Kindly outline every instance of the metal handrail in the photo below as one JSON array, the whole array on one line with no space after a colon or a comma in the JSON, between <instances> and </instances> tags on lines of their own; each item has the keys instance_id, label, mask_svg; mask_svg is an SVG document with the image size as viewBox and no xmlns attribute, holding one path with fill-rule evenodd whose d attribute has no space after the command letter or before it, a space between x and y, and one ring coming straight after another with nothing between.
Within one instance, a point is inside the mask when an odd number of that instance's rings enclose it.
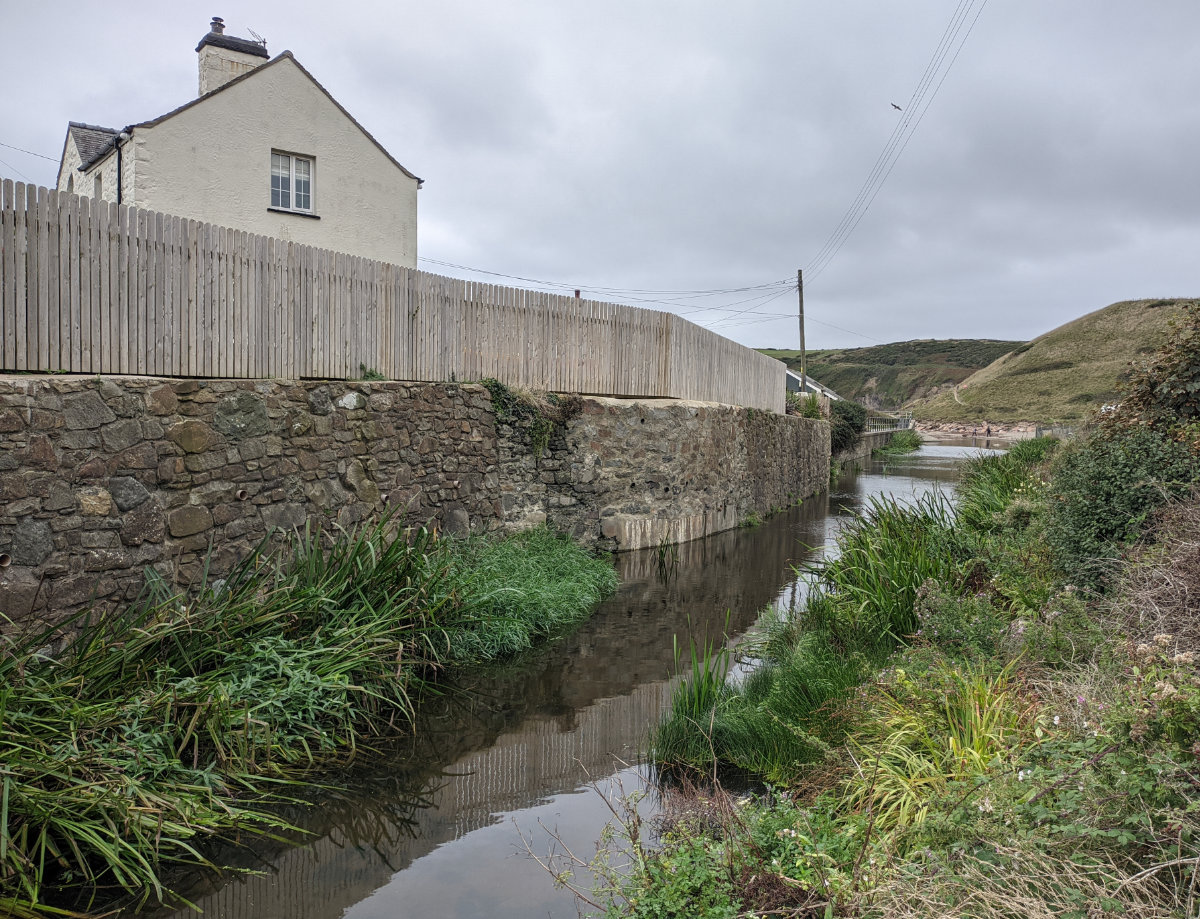
<instances>
[{"instance_id":1,"label":"metal handrail","mask_svg":"<svg viewBox=\"0 0 1200 919\"><path fill-rule=\"evenodd\" d=\"M897 415L879 416L869 416L866 421L865 433L878 433L898 431L911 428L913 424L912 412Z\"/></svg>"}]
</instances>

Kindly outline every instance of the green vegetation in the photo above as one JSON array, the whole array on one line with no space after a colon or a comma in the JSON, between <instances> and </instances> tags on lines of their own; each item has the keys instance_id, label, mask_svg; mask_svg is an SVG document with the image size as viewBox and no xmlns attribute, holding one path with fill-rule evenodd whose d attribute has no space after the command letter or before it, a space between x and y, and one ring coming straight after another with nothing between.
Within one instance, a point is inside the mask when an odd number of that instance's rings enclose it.
<instances>
[{"instance_id":1,"label":"green vegetation","mask_svg":"<svg viewBox=\"0 0 1200 919\"><path fill-rule=\"evenodd\" d=\"M1021 346L1022 341L962 340L919 340L859 348L808 351L806 367L808 373L846 399L861 402L874 409L895 410L937 389L945 389L961 382L999 357ZM759 349L765 354L785 362L793 370L799 371L799 351Z\"/></svg>"},{"instance_id":2,"label":"green vegetation","mask_svg":"<svg viewBox=\"0 0 1200 919\"><path fill-rule=\"evenodd\" d=\"M789 413L812 419L820 419L825 417L817 395L813 393L803 396L798 393L787 392L786 397L786 408Z\"/></svg>"},{"instance_id":3,"label":"green vegetation","mask_svg":"<svg viewBox=\"0 0 1200 919\"><path fill-rule=\"evenodd\" d=\"M919 587L928 579L948 575L951 568L946 542L953 539L947 503L939 497L928 497L912 508L878 500L844 530L839 540L840 557L808 572L825 583L825 591L812 593L803 621L777 619L768 625L761 666L738 687L722 685L712 708L697 714L694 708L674 709L656 729L650 746L656 762L706 771L718 763L759 774L775 782L790 782L805 765L824 761L832 745L845 739L839 704L891 653L900 637L915 631L914 604Z\"/></svg>"},{"instance_id":4,"label":"green vegetation","mask_svg":"<svg viewBox=\"0 0 1200 919\"><path fill-rule=\"evenodd\" d=\"M922 437L915 430L905 429L894 433L890 439L887 445L874 451L877 454L885 456L895 456L914 452L919 449L924 442Z\"/></svg>"},{"instance_id":5,"label":"green vegetation","mask_svg":"<svg viewBox=\"0 0 1200 919\"><path fill-rule=\"evenodd\" d=\"M511 388L497 380L490 378L481 381L491 395L497 420L502 423L510 424L524 436L534 457L539 458L544 454L554 434L564 429L569 420L579 414L582 408L582 400L578 395L560 396L556 394Z\"/></svg>"},{"instance_id":6,"label":"green vegetation","mask_svg":"<svg viewBox=\"0 0 1200 919\"><path fill-rule=\"evenodd\" d=\"M851 448L856 444L859 437L865 429L867 414L866 409L857 403L844 399L831 401L830 406L831 438L831 452L835 455Z\"/></svg>"},{"instance_id":7,"label":"green vegetation","mask_svg":"<svg viewBox=\"0 0 1200 919\"><path fill-rule=\"evenodd\" d=\"M75 618L62 640L54 631L7 641L0 663L0 910L42 909L71 895L162 899L165 871L180 864L206 864L204 844L285 830L268 808L313 769L343 764L381 737L406 730L424 693L437 690L438 672L511 654L585 616L616 579L610 566L543 529L500 540L440 540L428 530L403 530L387 519L352 532L295 534L274 548L265 542L224 579L209 582L194 596L180 595L158 579L121 615Z\"/></svg>"},{"instance_id":8,"label":"green vegetation","mask_svg":"<svg viewBox=\"0 0 1200 919\"><path fill-rule=\"evenodd\" d=\"M1087 418L1102 405L1116 401L1127 389L1131 364L1156 351L1167 338L1169 321L1181 315L1183 308L1194 300L1132 300L1113 304L1055 329L1000 358L962 382L956 393L946 392L913 405L915 416L922 421L951 422L1079 421Z\"/></svg>"},{"instance_id":9,"label":"green vegetation","mask_svg":"<svg viewBox=\"0 0 1200 919\"><path fill-rule=\"evenodd\" d=\"M807 610L793 618L776 617L758 651L764 665L736 686L727 681L721 641L693 650L689 671L653 741L655 760L709 783L703 790L665 786L660 847L645 848L628 816L613 827L593 868L597 883L588 901L607 916L853 916L873 919L1139 916L1158 919L1194 917L1200 866L1200 800L1194 762L1200 753L1200 564L1200 496L1185 487L1200 481L1192 401L1180 395L1200 392L1200 364L1179 357L1200 340L1200 310L1194 310L1145 373L1139 396L1082 442L1061 447L1045 439L1021 443L1005 454L972 460L964 471L956 511L932 497L911 508L877 501L838 538L839 553L808 571L811 588ZM727 764L749 769L774 783L769 792L736 801L713 782ZM612 868L617 850L629 855L625 874ZM1094 577L1099 557L1107 578Z\"/></svg>"}]
</instances>

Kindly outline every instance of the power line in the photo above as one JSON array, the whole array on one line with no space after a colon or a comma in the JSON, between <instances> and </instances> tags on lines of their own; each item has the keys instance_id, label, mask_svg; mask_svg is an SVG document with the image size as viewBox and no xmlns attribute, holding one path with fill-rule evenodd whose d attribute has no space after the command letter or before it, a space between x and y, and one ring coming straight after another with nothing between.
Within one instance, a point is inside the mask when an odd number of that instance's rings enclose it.
<instances>
[{"instance_id":1,"label":"power line","mask_svg":"<svg viewBox=\"0 0 1200 919\"><path fill-rule=\"evenodd\" d=\"M28 182L32 182L32 180L22 172L14 166L1 159L0 160L0 165L3 165L12 170L23 178Z\"/></svg>"},{"instance_id":2,"label":"power line","mask_svg":"<svg viewBox=\"0 0 1200 919\"><path fill-rule=\"evenodd\" d=\"M0 142L0 146L34 156L49 160L53 162L58 162L58 158L42 154L11 145Z\"/></svg>"},{"instance_id":3,"label":"power line","mask_svg":"<svg viewBox=\"0 0 1200 919\"><path fill-rule=\"evenodd\" d=\"M988 0L982 0L976 10L976 0L960 0L917 86L905 107L905 115L892 133L851 205L809 265L810 278L815 278L829 265L861 221L887 180L934 100L971 34ZM934 90L926 102L931 86ZM962 34L969 17L970 24ZM950 62L942 68L948 56ZM969 16L975 8L974 17Z\"/></svg>"},{"instance_id":4,"label":"power line","mask_svg":"<svg viewBox=\"0 0 1200 919\"><path fill-rule=\"evenodd\" d=\"M515 280L560 289L577 289L606 294L647 294L669 296L678 296L682 298L738 293L771 288L776 289L783 284L794 283L789 279L739 287L699 289L645 289L596 286L577 283L554 281L513 275L435 259L421 257L419 260L427 263L509 280Z\"/></svg>"},{"instance_id":5,"label":"power line","mask_svg":"<svg viewBox=\"0 0 1200 919\"><path fill-rule=\"evenodd\" d=\"M789 278L763 284L711 289L655 289L593 286L526 277L474 267L432 258L420 257L419 261L431 264L503 279L538 285L556 290L581 290L646 303L660 304L668 307L677 306L679 301L728 294L760 291L757 295L721 305L696 305L671 311L709 329L742 327L783 319L794 319L794 313L761 312L761 308L796 289L795 278ZM866 334L812 318L812 322L875 342L881 341ZM728 313L732 315L709 319L698 318L697 314L709 312ZM653 299L631 295L636 294L661 294L675 299ZM744 303L753 304L742 309L734 308Z\"/></svg>"},{"instance_id":6,"label":"power line","mask_svg":"<svg viewBox=\"0 0 1200 919\"><path fill-rule=\"evenodd\" d=\"M897 124L852 203L833 232L827 239L819 252L809 263L810 277L814 277L839 246L839 242L848 234L855 215L895 148L901 136L911 121L926 88L940 64L955 28L960 22L969 0L961 0L946 28L916 88L906 104L904 117Z\"/></svg>"}]
</instances>

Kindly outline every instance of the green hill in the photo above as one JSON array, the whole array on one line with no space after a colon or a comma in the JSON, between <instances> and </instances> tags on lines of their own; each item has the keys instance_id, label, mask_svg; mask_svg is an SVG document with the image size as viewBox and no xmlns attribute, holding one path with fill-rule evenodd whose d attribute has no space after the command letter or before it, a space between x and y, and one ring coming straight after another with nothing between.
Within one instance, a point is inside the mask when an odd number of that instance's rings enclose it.
<instances>
[{"instance_id":1,"label":"green hill","mask_svg":"<svg viewBox=\"0 0 1200 919\"><path fill-rule=\"evenodd\" d=\"M894 410L915 399L950 389L1002 355L1023 344L1018 341L964 339L960 340L918 340L859 348L808 351L807 371L817 380L846 398L855 400L875 409ZM793 350L759 349L764 354L785 361L790 368L799 371L799 352Z\"/></svg>"},{"instance_id":2,"label":"green hill","mask_svg":"<svg viewBox=\"0 0 1200 919\"><path fill-rule=\"evenodd\" d=\"M1177 314L1184 299L1156 299L1118 302L1059 327L1002 356L964 381L958 388L921 401L912 406L918 420L945 422L993 421L998 422L1049 422L1082 420L1106 402L1114 400L1131 361L1154 352L1166 338L1168 321Z\"/></svg>"}]
</instances>

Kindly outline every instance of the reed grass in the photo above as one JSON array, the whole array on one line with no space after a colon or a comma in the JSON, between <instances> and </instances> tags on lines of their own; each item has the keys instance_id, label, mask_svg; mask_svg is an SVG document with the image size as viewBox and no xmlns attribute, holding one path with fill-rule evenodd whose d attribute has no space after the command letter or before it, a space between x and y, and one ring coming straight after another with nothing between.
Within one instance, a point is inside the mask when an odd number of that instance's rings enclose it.
<instances>
[{"instance_id":1,"label":"reed grass","mask_svg":"<svg viewBox=\"0 0 1200 919\"><path fill-rule=\"evenodd\" d=\"M803 614L795 620L777 619L768 628L762 665L738 688L725 687L713 694L709 711L697 712L694 697L675 704L651 735L652 757L661 765L707 770L723 762L779 782L791 781L807 765L824 759L832 745L843 740L842 703L896 646L919 629L915 605L918 589L928 579L957 578L964 547L954 530L952 509L944 497L934 493L911 505L876 498L842 530L832 557L802 569L815 585Z\"/></svg>"},{"instance_id":2,"label":"reed grass","mask_svg":"<svg viewBox=\"0 0 1200 919\"><path fill-rule=\"evenodd\" d=\"M280 833L287 829L264 808L312 769L346 761L381 736L407 730L423 694L436 691L439 670L501 658L583 617L616 580L611 567L544 529L506 539L439 540L427 529L401 529L387 518L350 532L306 529L274 545L263 541L224 580L205 579L196 594L183 595L158 578L120 615L75 617L60 652L48 655L57 635L48 631L8 641L0 661L0 896L38 909L82 890L85 903L120 893L156 902L165 898L164 871L181 863L206 865L205 843L215 837Z\"/></svg>"},{"instance_id":3,"label":"reed grass","mask_svg":"<svg viewBox=\"0 0 1200 919\"><path fill-rule=\"evenodd\" d=\"M887 456L901 455L914 452L922 446L924 441L920 434L910 428L893 433L889 441L885 446L874 451L877 454Z\"/></svg>"},{"instance_id":4,"label":"reed grass","mask_svg":"<svg viewBox=\"0 0 1200 919\"><path fill-rule=\"evenodd\" d=\"M878 688L868 710L871 716L862 720L849 744L854 753L855 771L844 783L844 806L872 815L881 833L919 824L954 784L987 776L1015 745L1029 721L1030 705L1022 700L1012 684L1012 664L994 673L981 665L943 663L922 677L922 685L914 688L901 671L894 686Z\"/></svg>"}]
</instances>

